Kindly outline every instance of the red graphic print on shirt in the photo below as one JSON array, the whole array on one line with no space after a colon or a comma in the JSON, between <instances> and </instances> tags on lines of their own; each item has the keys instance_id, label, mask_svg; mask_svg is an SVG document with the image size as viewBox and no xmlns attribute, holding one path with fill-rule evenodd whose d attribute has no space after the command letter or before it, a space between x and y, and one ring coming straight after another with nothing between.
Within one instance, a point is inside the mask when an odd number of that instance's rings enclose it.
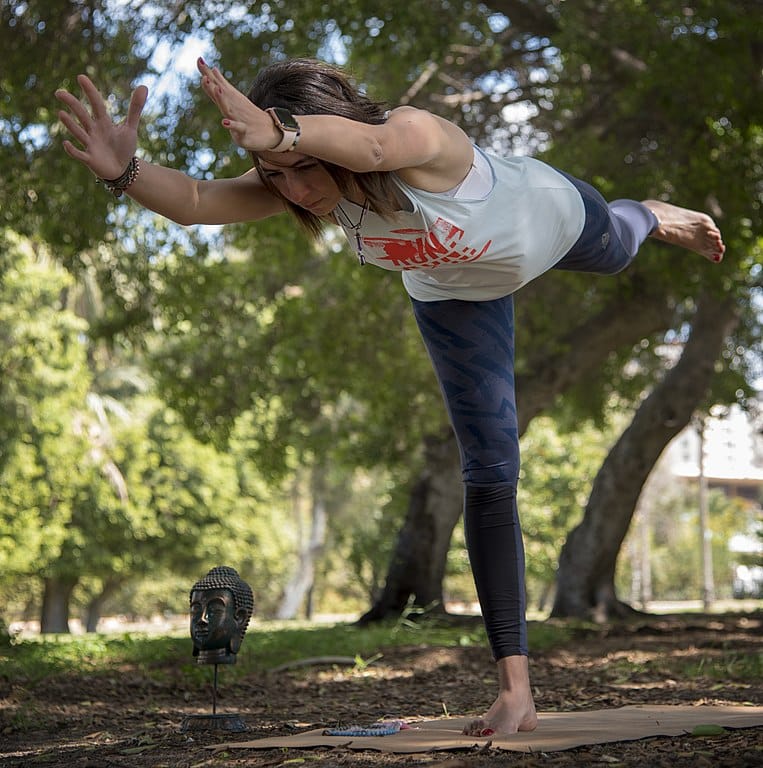
<instances>
[{"instance_id":1,"label":"red graphic print on shirt","mask_svg":"<svg viewBox=\"0 0 763 768\"><path fill-rule=\"evenodd\" d=\"M488 240L479 250L461 242L464 236L464 230L441 218L437 218L429 231L418 229L408 229L392 230L388 237L363 237L363 244L369 249L382 249L385 255L378 257L378 261L390 261L393 269L403 269L432 268L448 264L460 264L477 260L488 252L493 240Z\"/></svg>"}]
</instances>

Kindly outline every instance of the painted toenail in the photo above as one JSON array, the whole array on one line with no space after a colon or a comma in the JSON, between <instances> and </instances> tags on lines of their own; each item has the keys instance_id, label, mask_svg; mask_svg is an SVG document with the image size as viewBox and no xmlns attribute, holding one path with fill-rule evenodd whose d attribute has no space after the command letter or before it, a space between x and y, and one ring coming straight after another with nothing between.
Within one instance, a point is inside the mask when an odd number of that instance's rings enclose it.
<instances>
[{"instance_id":1,"label":"painted toenail","mask_svg":"<svg viewBox=\"0 0 763 768\"><path fill-rule=\"evenodd\" d=\"M495 733L494 729L490 728L485 728L480 731L480 736L491 736Z\"/></svg>"}]
</instances>

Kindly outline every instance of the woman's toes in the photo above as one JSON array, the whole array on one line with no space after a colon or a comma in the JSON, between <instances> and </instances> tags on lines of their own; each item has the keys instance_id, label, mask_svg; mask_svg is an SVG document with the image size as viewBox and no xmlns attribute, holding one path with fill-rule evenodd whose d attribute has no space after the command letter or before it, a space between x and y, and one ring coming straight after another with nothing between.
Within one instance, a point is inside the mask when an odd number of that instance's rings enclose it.
<instances>
[{"instance_id":1,"label":"woman's toes","mask_svg":"<svg viewBox=\"0 0 763 768\"><path fill-rule=\"evenodd\" d=\"M472 721L465 726L463 730L463 735L474 736L492 735L494 731L490 729L486 721L482 719L478 719ZM489 734L483 732L489 730L492 732Z\"/></svg>"}]
</instances>

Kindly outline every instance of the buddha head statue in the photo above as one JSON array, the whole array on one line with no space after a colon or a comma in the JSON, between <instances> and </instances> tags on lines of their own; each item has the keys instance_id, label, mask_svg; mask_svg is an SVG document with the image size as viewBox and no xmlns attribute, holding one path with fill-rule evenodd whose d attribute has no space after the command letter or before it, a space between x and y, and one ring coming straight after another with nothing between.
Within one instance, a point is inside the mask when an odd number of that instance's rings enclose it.
<instances>
[{"instance_id":1,"label":"buddha head statue","mask_svg":"<svg viewBox=\"0 0 763 768\"><path fill-rule=\"evenodd\" d=\"M193 642L193 653L199 664L234 664L254 608L252 591L248 584L242 580L236 570L227 566L219 566L212 569L192 587L190 594L190 631Z\"/></svg>"}]
</instances>

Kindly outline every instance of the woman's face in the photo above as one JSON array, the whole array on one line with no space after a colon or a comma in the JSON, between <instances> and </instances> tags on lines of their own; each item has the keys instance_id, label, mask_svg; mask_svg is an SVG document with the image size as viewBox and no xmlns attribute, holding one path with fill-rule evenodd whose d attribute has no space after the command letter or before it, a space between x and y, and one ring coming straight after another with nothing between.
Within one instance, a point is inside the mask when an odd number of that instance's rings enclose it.
<instances>
[{"instance_id":1,"label":"woman's face","mask_svg":"<svg viewBox=\"0 0 763 768\"><path fill-rule=\"evenodd\" d=\"M194 591L191 596L191 635L195 647L202 650L210 650L236 647L237 637L240 631L233 593L228 589L207 589Z\"/></svg>"},{"instance_id":2,"label":"woman's face","mask_svg":"<svg viewBox=\"0 0 763 768\"><path fill-rule=\"evenodd\" d=\"M282 153L263 152L259 156L259 164L261 173L278 191L282 196L292 203L318 216L325 216L334 209L342 196L334 180L320 161L315 158L294 152Z\"/></svg>"}]
</instances>

